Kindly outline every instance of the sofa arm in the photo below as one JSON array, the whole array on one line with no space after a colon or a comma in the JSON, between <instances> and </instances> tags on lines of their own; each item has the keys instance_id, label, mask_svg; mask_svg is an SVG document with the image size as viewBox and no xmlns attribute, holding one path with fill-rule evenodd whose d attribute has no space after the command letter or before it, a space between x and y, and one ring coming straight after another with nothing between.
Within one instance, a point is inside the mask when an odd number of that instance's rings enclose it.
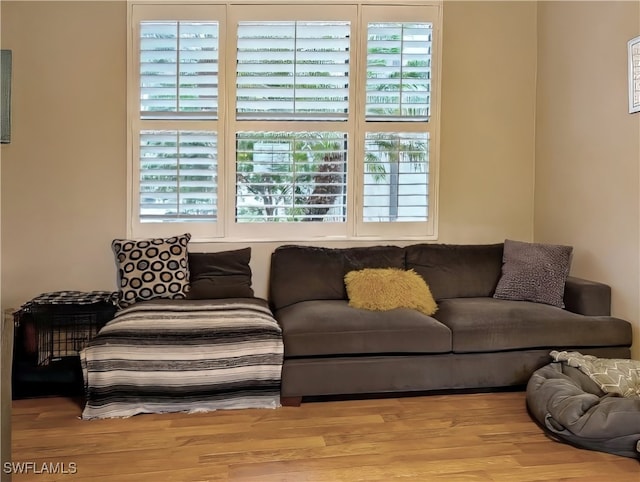
<instances>
[{"instance_id":1,"label":"sofa arm","mask_svg":"<svg viewBox=\"0 0 640 482\"><path fill-rule=\"evenodd\" d=\"M611 306L611 288L606 284L570 276L566 280L565 286L564 299L565 308L569 311L589 316L610 316Z\"/></svg>"}]
</instances>

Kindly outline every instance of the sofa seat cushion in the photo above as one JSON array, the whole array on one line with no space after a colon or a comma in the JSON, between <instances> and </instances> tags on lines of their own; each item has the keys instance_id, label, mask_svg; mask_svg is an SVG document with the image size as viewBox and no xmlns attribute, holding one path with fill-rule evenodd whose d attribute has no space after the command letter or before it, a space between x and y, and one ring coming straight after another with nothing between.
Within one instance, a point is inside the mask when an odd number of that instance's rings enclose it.
<instances>
[{"instance_id":1,"label":"sofa seat cushion","mask_svg":"<svg viewBox=\"0 0 640 482\"><path fill-rule=\"evenodd\" d=\"M433 318L412 309L400 308L384 312L367 310L349 307L347 300L314 300L297 303L276 311L275 316L283 330L285 357L294 357L399 353L446 353L451 351L451 333L448 328Z\"/></svg>"},{"instance_id":2,"label":"sofa seat cushion","mask_svg":"<svg viewBox=\"0 0 640 482\"><path fill-rule=\"evenodd\" d=\"M457 353L480 352L536 348L540 347L557 348L612 346L630 346L632 340L631 325L627 321L607 316L585 316L573 313L557 307L533 302L502 300L487 297L440 300L438 312L433 316L451 329L453 338L453 351Z\"/></svg>"}]
</instances>

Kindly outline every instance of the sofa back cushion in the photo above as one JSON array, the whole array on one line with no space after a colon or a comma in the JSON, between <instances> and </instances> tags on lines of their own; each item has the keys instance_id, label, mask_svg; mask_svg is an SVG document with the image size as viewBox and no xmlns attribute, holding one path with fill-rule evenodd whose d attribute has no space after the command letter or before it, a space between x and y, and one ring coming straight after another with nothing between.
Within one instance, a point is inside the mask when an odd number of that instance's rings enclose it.
<instances>
[{"instance_id":1,"label":"sofa back cushion","mask_svg":"<svg viewBox=\"0 0 640 482\"><path fill-rule=\"evenodd\" d=\"M405 249L397 246L370 246L368 247L358 247L341 249L344 262L343 269L342 278L350 271L366 269L385 268L390 268L405 269Z\"/></svg>"},{"instance_id":2,"label":"sofa back cushion","mask_svg":"<svg viewBox=\"0 0 640 482\"><path fill-rule=\"evenodd\" d=\"M503 248L503 243L498 244L480 245L417 244L406 247L406 269L413 269L424 278L436 300L450 298L460 298L493 296L496 287L501 275Z\"/></svg>"},{"instance_id":3,"label":"sofa back cushion","mask_svg":"<svg viewBox=\"0 0 640 482\"><path fill-rule=\"evenodd\" d=\"M349 248L329 248L309 246L287 245L278 248L272 253L271 260L269 296L272 308L276 310L302 301L317 300L347 300L344 277L347 272L366 268L384 268L389 267L404 268L404 249L396 246L380 246Z\"/></svg>"}]
</instances>

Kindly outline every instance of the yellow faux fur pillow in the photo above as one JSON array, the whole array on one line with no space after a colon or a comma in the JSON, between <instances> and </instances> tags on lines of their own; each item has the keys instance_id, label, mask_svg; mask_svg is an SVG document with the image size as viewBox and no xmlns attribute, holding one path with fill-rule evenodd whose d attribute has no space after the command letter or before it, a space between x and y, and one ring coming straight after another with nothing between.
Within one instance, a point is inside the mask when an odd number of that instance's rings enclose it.
<instances>
[{"instance_id":1,"label":"yellow faux fur pillow","mask_svg":"<svg viewBox=\"0 0 640 482\"><path fill-rule=\"evenodd\" d=\"M399 308L412 308L428 315L435 314L437 306L428 286L422 277L413 270L403 270L395 268L385 268L383 269L364 269L347 273L345 277L345 283L349 301L349 305L353 307L377 311L384 311Z\"/></svg>"}]
</instances>

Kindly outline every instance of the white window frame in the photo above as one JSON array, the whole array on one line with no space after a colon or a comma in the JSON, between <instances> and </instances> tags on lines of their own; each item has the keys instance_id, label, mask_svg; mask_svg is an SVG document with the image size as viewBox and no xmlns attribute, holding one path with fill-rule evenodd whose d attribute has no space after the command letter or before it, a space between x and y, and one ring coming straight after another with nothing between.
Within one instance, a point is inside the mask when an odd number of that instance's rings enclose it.
<instances>
[{"instance_id":1,"label":"white window frame","mask_svg":"<svg viewBox=\"0 0 640 482\"><path fill-rule=\"evenodd\" d=\"M186 8L180 5L161 4L157 5L146 2L130 2L128 10L129 25L128 34L128 93L127 97L128 107L127 129L128 133L128 179L127 183L128 193L127 207L128 211L127 236L135 238L166 237L181 233L188 232L192 234L192 240L207 240L218 239L224 235L223 224L220 220L220 213L227 198L224 191L224 183L219 182L225 174L225 164L219 160L223 157L226 136L222 120L226 106L224 95L219 98L217 119L188 120L140 119L139 35L138 26L141 20L163 20L194 21L206 19L219 21L219 38L225 35L225 20L226 10L224 5L190 5ZM176 130L186 123L189 130L213 131L217 132L218 158L217 172L218 218L217 222L162 222L156 223L140 222L138 209L140 198L138 181L140 177L139 149L140 141L139 133L144 130ZM225 82L224 61L219 59L219 91L223 92Z\"/></svg>"},{"instance_id":2,"label":"white window frame","mask_svg":"<svg viewBox=\"0 0 640 482\"><path fill-rule=\"evenodd\" d=\"M438 235L438 196L442 11L442 1L405 0L397 3L381 0L276 1L194 0L188 4L159 0L128 0L127 62L129 75L127 81L127 236L135 238L172 236L180 232L191 232L193 242L227 241L231 242L270 241L363 240L372 241L407 240L436 240ZM350 20L361 24L359 35L352 35L351 67L349 87L351 102L347 121L335 123L304 121L269 121L269 130L297 131L329 130L349 133L349 146L347 157L347 219L345 223L306 222L288 223L235 223L235 131L265 130L265 121L237 120L235 114L235 38L238 20ZM180 121L140 120L138 47L139 37L136 25L141 20L219 20L219 99L217 120L188 120L188 130L214 130L218 136L218 164L217 168L218 222L176 222L144 223L139 221L139 131L149 129L177 129ZM368 20L395 21L427 21L433 23L431 70L431 111L429 122L401 122L401 127L393 127L397 122L366 123L364 119L367 45L366 26ZM425 132L425 128L429 134L428 220L424 222L388 222L366 223L362 220L363 173L364 143L365 132ZM260 15L249 16L252 11Z\"/></svg>"},{"instance_id":3,"label":"white window frame","mask_svg":"<svg viewBox=\"0 0 640 482\"><path fill-rule=\"evenodd\" d=\"M428 132L430 136L429 144L428 209L428 222L366 222L361 218L364 191L362 169L358 170L355 193L356 199L355 206L357 210L355 218L356 226L356 238L371 237L384 240L403 238L437 239L437 177L439 154L439 138L438 134L440 105L440 57L441 8L437 6L421 6L418 16L413 9L387 5L366 5L361 12L361 28L365 30L368 23L377 21L392 22L409 22L428 21L433 24L432 42L431 85L431 110L428 122L397 121L385 122L367 122L364 115L365 87L359 88L361 107L358 128L358 134L354 148L358 160L364 158L364 138L366 133L389 132ZM365 86L366 79L367 35L360 35L360 46L359 51L364 67L358 66L358 86ZM399 230L403 232L401 236L396 235Z\"/></svg>"}]
</instances>

